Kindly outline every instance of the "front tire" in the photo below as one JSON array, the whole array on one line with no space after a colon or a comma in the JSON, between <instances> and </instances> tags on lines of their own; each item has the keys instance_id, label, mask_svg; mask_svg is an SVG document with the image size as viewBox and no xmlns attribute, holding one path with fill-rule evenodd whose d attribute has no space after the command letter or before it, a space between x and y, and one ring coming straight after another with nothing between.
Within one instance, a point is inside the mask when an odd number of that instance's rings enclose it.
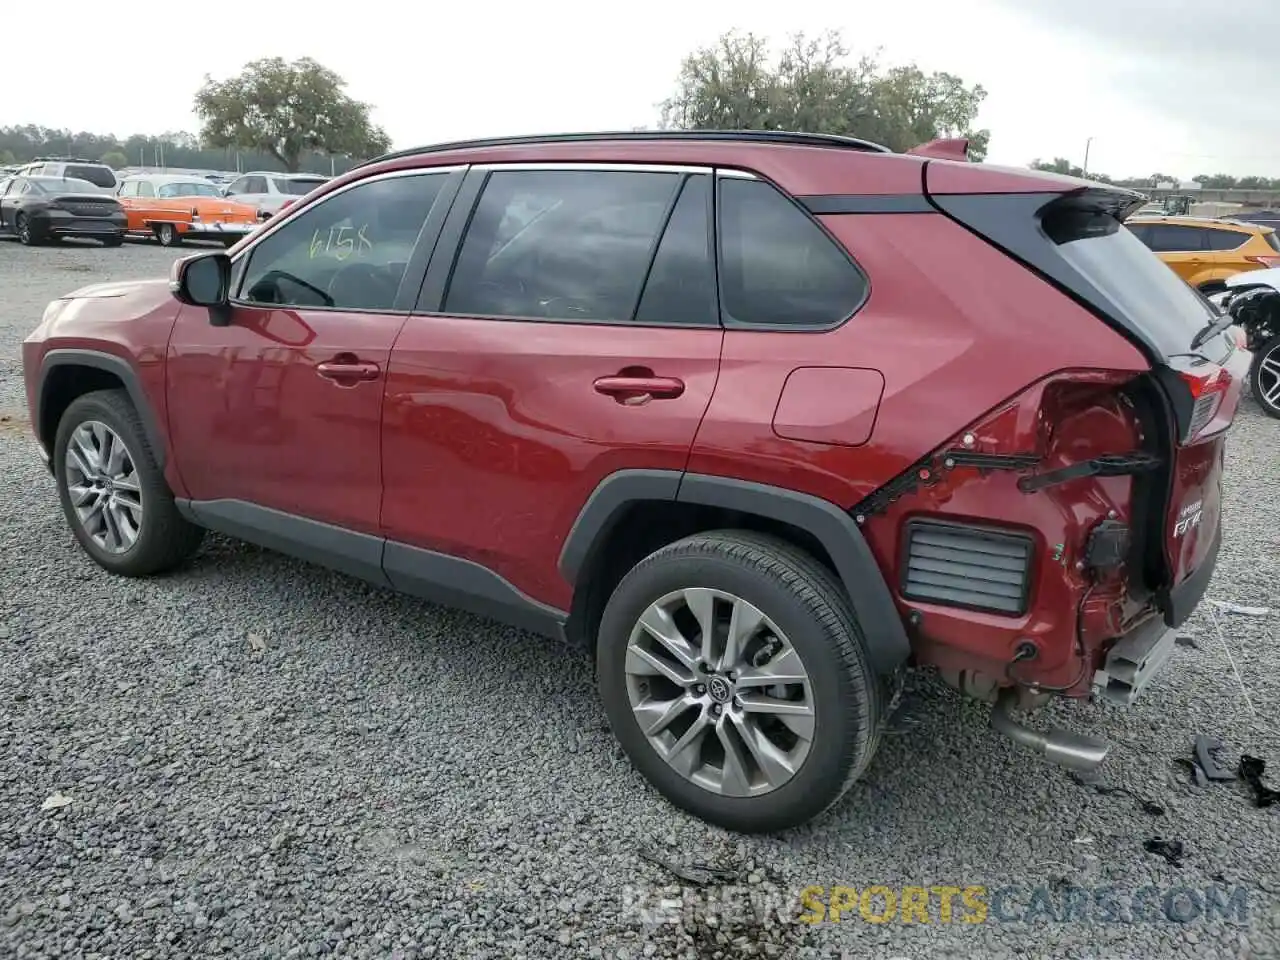
<instances>
[{"instance_id":1,"label":"front tire","mask_svg":"<svg viewBox=\"0 0 1280 960\"><path fill-rule=\"evenodd\" d=\"M43 242L43 238L32 224L26 214L18 213L15 219L15 229L20 243L25 246L34 246L39 245Z\"/></svg>"},{"instance_id":2,"label":"front tire","mask_svg":"<svg viewBox=\"0 0 1280 960\"><path fill-rule=\"evenodd\" d=\"M1274 418L1280 419L1280 334L1262 345L1254 354L1249 375L1249 385L1254 398L1265 413Z\"/></svg>"},{"instance_id":3,"label":"front tire","mask_svg":"<svg viewBox=\"0 0 1280 960\"><path fill-rule=\"evenodd\" d=\"M598 638L598 685L611 727L636 768L672 803L713 824L746 833L782 830L806 822L837 802L867 767L878 745L886 688L872 670L862 634L840 583L814 557L778 538L744 531L718 531L695 535L662 548L630 570L606 604Z\"/></svg>"},{"instance_id":4,"label":"front tire","mask_svg":"<svg viewBox=\"0 0 1280 960\"><path fill-rule=\"evenodd\" d=\"M148 442L138 413L123 390L102 390L83 395L71 403L61 419L54 440L52 456L59 496L67 522L85 552L106 571L127 576L148 576L172 569L192 555L201 543L205 531L182 518Z\"/></svg>"}]
</instances>

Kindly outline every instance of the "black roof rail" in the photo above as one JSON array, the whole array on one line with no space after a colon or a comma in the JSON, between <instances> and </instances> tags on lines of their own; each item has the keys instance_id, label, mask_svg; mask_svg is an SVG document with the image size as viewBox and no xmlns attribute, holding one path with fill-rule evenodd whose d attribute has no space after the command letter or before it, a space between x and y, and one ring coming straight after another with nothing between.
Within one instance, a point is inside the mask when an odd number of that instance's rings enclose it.
<instances>
[{"instance_id":1,"label":"black roof rail","mask_svg":"<svg viewBox=\"0 0 1280 960\"><path fill-rule=\"evenodd\" d=\"M772 130L634 130L628 131L566 133L501 137L447 142L394 151L357 164L358 168L386 161L426 154L466 149L508 146L619 140L628 141L721 141L756 142L851 149L870 152L893 153L890 148L873 142L839 135Z\"/></svg>"}]
</instances>

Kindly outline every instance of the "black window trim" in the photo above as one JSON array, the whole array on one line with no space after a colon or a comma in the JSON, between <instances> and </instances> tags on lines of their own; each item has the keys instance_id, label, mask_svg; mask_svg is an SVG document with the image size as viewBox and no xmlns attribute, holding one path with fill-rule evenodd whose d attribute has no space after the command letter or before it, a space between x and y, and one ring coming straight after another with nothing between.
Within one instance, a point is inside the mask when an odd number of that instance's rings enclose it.
<instances>
[{"instance_id":1,"label":"black window trim","mask_svg":"<svg viewBox=\"0 0 1280 960\"><path fill-rule=\"evenodd\" d=\"M825 333L841 328L857 315L872 297L872 279L845 247L831 232L805 205L801 200L773 181L755 173L733 168L716 168L715 199L715 222L714 226L717 297L720 304L721 325L727 330L743 330L802 333ZM727 179L746 179L761 182L773 188L821 231L862 278L864 289L862 297L843 319L824 324L766 323L748 323L734 319L724 306L724 295L719 267L723 261L723 233L720 222L720 184Z\"/></svg>"},{"instance_id":2,"label":"black window trim","mask_svg":"<svg viewBox=\"0 0 1280 960\"><path fill-rule=\"evenodd\" d=\"M712 178L707 215L707 234L716 282L716 309L711 316L719 316L718 269L715 265L714 167L709 165L631 162L611 162L559 160L540 162L485 162L471 166L437 243L412 314L416 316L467 319L500 322L527 322L576 326L608 326L664 329L721 330L719 322L695 323L675 323L668 321L640 321L634 319L648 279L648 273L670 217L688 179L696 174ZM444 300L461 252L463 242L491 173L514 171L578 171L676 174L680 177L663 219L662 228L655 239L645 276L629 319L610 320L474 314L443 310Z\"/></svg>"},{"instance_id":3,"label":"black window trim","mask_svg":"<svg viewBox=\"0 0 1280 960\"><path fill-rule=\"evenodd\" d=\"M308 312L405 316L413 312L413 306L422 285L428 262L440 238L443 227L464 180L466 169L464 165L444 165L435 167L412 167L355 179L310 202L290 205L286 214L279 214L253 236L249 243L230 260L235 284L229 298L234 307L253 310L274 309L294 309ZM444 175L444 181L430 209L413 247L391 309L383 309L265 304L242 299L240 295L245 276L244 269L257 246L273 234L285 228L301 215L355 188L378 181L430 175Z\"/></svg>"}]
</instances>

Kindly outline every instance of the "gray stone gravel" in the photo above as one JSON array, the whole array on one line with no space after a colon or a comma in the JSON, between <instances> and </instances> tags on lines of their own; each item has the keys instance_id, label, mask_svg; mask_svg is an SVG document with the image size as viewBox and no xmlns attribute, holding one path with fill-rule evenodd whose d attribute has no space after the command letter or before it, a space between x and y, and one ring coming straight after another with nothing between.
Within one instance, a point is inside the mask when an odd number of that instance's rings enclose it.
<instances>
[{"instance_id":1,"label":"gray stone gravel","mask_svg":"<svg viewBox=\"0 0 1280 960\"><path fill-rule=\"evenodd\" d=\"M893 731L865 780L828 817L786 837L740 839L669 809L631 770L606 732L587 661L506 628L395 596L245 545L213 537L188 569L154 582L115 580L96 568L74 546L27 434L18 347L50 297L86 282L161 274L173 257L158 247L27 249L0 242L0 736L0 957L820 957L1250 957L1280 957L1280 809L1255 810L1240 783L1194 788L1176 764L1199 729L1272 762L1280 787L1280 512L1276 498L1280 425L1247 406L1230 443L1226 546L1210 596L1274 609L1265 619L1199 611L1192 627L1200 648L1184 648L1136 708L1123 712L1096 706L1053 708L1054 719L1117 741L1103 776L1166 809L1152 817L1129 796L1086 789L992 734L981 711L927 675L913 678ZM776 920L794 915L800 889L807 886L985 886L993 910L985 923L940 922L936 897L929 924L869 923L853 912L818 927ZM1060 911L1072 887L1111 887L1126 905L1141 888L1243 888L1247 918L1099 922L1095 908L1069 922L1025 917L1037 885ZM636 856L639 845L673 846L673 857L740 868L741 884L700 891ZM1183 840L1189 855L1180 870L1141 849L1156 834ZM1249 709L1218 635L1220 627L1250 697ZM71 804L42 813L41 802L58 792ZM995 890L1015 888L997 912Z\"/></svg>"}]
</instances>

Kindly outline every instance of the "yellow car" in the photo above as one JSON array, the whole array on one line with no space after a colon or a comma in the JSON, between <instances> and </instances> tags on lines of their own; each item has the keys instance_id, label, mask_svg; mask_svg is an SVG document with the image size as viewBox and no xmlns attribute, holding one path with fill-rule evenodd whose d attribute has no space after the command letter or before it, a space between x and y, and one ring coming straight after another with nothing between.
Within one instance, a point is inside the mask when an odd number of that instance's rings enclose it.
<instances>
[{"instance_id":1,"label":"yellow car","mask_svg":"<svg viewBox=\"0 0 1280 960\"><path fill-rule=\"evenodd\" d=\"M1133 233L1189 284L1207 295L1225 289L1224 281L1237 273L1280 266L1280 240L1272 228L1241 221L1185 216L1134 216L1125 222Z\"/></svg>"}]
</instances>

